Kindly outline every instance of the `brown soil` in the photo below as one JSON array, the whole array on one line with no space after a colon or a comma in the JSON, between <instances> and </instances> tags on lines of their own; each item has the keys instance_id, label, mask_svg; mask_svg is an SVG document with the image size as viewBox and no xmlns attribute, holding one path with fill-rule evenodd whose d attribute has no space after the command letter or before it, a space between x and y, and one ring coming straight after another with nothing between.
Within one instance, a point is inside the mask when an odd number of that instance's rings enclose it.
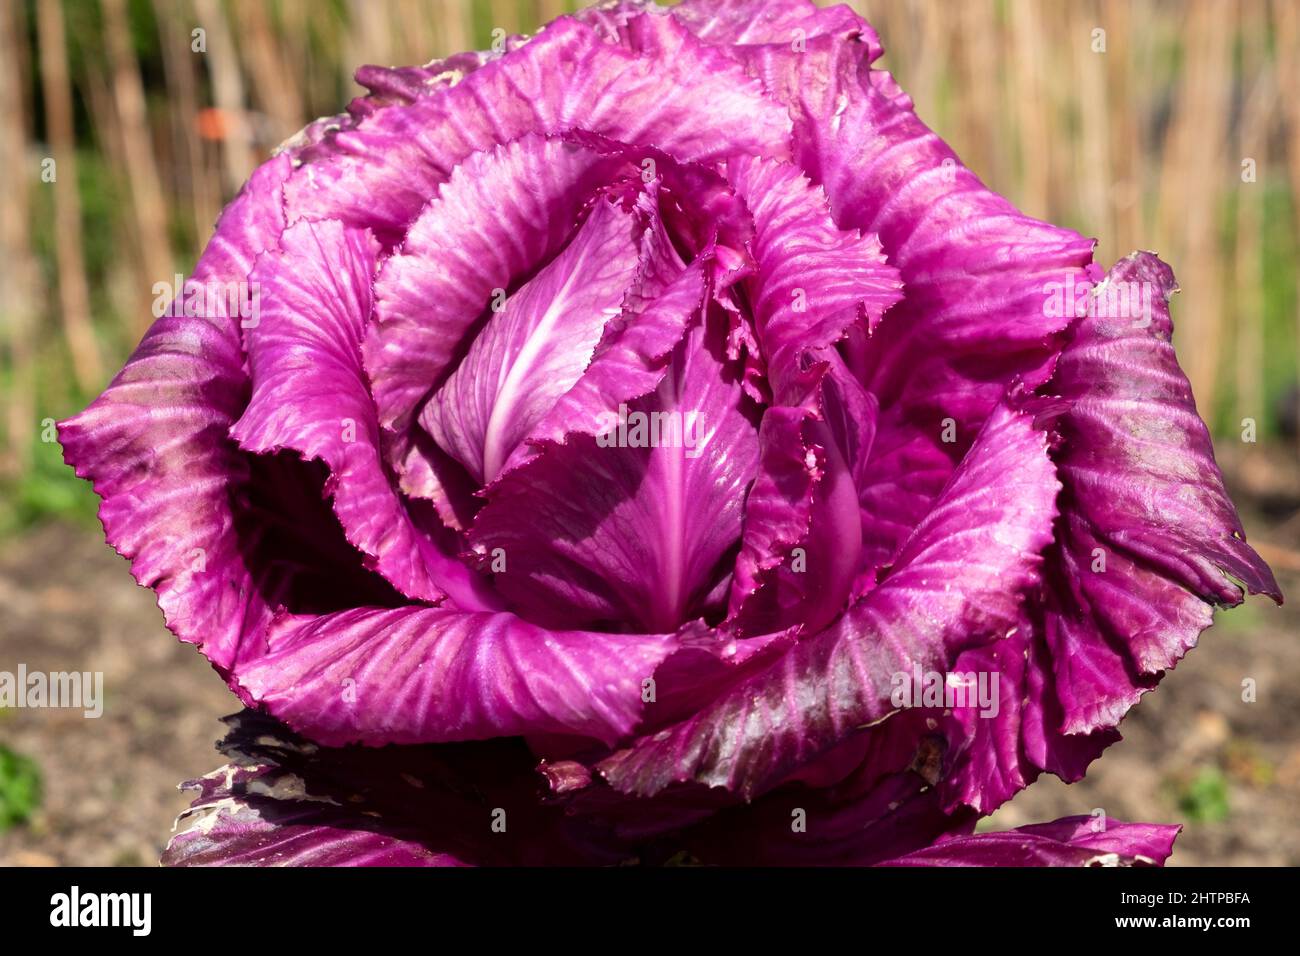
<instances>
[{"instance_id":1,"label":"brown soil","mask_svg":"<svg viewBox=\"0 0 1300 956\"><path fill-rule=\"evenodd\" d=\"M205 773L219 763L213 745L223 727L217 718L239 708L236 699L193 647L181 645L164 627L152 593L135 585L124 561L105 545L93 529L50 524L0 545L0 670L15 672L20 661L31 671L103 671L105 704L101 718L87 719L80 710L14 709L0 711L0 743L38 762L45 792L40 809L29 823L0 833L0 865L155 865L176 815L191 799L177 790L179 781Z\"/></svg>"}]
</instances>

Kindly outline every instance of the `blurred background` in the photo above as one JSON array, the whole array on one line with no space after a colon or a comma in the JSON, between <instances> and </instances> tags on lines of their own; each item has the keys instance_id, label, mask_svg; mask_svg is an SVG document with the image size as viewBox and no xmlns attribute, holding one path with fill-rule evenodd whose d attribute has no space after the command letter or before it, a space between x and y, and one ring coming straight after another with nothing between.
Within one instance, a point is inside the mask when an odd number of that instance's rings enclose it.
<instances>
[{"instance_id":1,"label":"blurred background","mask_svg":"<svg viewBox=\"0 0 1300 956\"><path fill-rule=\"evenodd\" d=\"M186 798L174 786L217 765L211 745L236 702L198 655L169 638L150 593L134 587L125 563L103 544L91 491L63 466L51 422L79 409L107 383L150 323L154 283L189 272L223 205L274 147L316 116L338 112L360 90L350 78L357 65L418 63L491 42L493 29L525 33L575 5L564 0L0 0L0 482L0 669L104 671L105 716L86 721L79 711L0 709L0 864L153 865ZM1176 345L1253 542L1291 595L1300 581L1300 462L1297 458L1300 203L1300 0L858 0L888 50L883 61L916 102L917 110L988 184L1029 213L1098 237L1103 265L1136 248L1156 250L1174 266L1183 292L1175 299ZM1100 808L1118 818L1188 823L1172 863L1300 864L1300 653L1298 612L1254 600L1231 613L1121 728L1125 735L1076 787L1045 779L987 821L997 829ZM1257 702L1240 700L1245 678L1258 682Z\"/></svg>"}]
</instances>

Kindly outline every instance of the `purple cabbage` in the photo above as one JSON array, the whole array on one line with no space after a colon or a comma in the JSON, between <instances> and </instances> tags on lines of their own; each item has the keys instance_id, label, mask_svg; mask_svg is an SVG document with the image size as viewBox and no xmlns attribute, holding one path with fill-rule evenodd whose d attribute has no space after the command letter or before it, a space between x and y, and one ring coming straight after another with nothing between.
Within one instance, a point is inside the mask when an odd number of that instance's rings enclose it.
<instances>
[{"instance_id":1,"label":"purple cabbage","mask_svg":"<svg viewBox=\"0 0 1300 956\"><path fill-rule=\"evenodd\" d=\"M1022 215L967 170L875 61L882 51L873 29L844 6L820 9L800 0L690 0L670 10L624 0L555 21L531 39L417 68L359 70L370 95L309 128L261 167L225 212L188 285L217 309L179 309L156 322L121 373L88 409L59 426L67 460L101 495L104 530L181 640L196 645L247 707L221 746L229 764L205 777L164 862L371 865L658 862L943 865L1163 863L1178 828L1085 818L975 835L975 824L1046 771L1073 782L1117 736L1116 724L1244 590L1282 599L1271 573L1247 543L1170 343L1172 272L1150 252L1098 269L1089 239ZM994 708L973 688L997 688Z\"/></svg>"}]
</instances>

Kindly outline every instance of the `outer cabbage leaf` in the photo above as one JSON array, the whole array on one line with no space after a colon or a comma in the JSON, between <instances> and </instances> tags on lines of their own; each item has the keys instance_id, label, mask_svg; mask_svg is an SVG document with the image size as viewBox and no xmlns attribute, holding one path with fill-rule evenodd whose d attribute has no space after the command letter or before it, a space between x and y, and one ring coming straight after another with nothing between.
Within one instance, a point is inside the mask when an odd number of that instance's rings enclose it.
<instances>
[{"instance_id":1,"label":"outer cabbage leaf","mask_svg":"<svg viewBox=\"0 0 1300 956\"><path fill-rule=\"evenodd\" d=\"M1163 864L1172 851L1173 842L1182 827L1177 825L1129 824L1113 820L1084 816L1064 818L1051 823L1031 825L1004 832L978 834L950 839L886 862L889 866L1153 866ZM1093 830L1095 824L1101 824L1105 829Z\"/></svg>"},{"instance_id":2,"label":"outer cabbage leaf","mask_svg":"<svg viewBox=\"0 0 1300 956\"><path fill-rule=\"evenodd\" d=\"M290 209L304 216L337 218L395 241L458 165L471 155L531 133L556 134L577 128L633 145L659 148L682 160L716 159L735 152L779 156L787 154L790 119L781 106L764 98L758 85L718 49L699 42L673 18L645 14L628 23L629 46L608 44L595 29L572 17L561 17L506 56L491 60L431 95L367 113L348 127L328 134L325 147L311 154L285 190Z\"/></svg>"},{"instance_id":3,"label":"outer cabbage leaf","mask_svg":"<svg viewBox=\"0 0 1300 956\"><path fill-rule=\"evenodd\" d=\"M240 316L230 311L226 290L246 281L258 254L274 247L286 224L280 187L293 165L284 154L262 166L223 213L185 292L218 303L217 313L167 315L157 321L106 391L81 413L58 424L66 462L91 483L102 500L100 515L109 544L131 561L132 574L141 585L155 590L168 627L183 641L199 645L217 668L226 670L259 649L257 638L272 614L255 573L246 560L248 544L237 527L239 497L248 486L250 465L227 433L242 412L248 389L241 347Z\"/></svg>"},{"instance_id":4,"label":"outer cabbage leaf","mask_svg":"<svg viewBox=\"0 0 1300 956\"><path fill-rule=\"evenodd\" d=\"M845 3L822 8L806 0L770 0L758 8L745 0L687 0L673 8L673 15L704 41L725 46L736 45L790 44L818 36L858 36L871 52L872 60L882 52L874 31Z\"/></svg>"},{"instance_id":5,"label":"outer cabbage leaf","mask_svg":"<svg viewBox=\"0 0 1300 956\"><path fill-rule=\"evenodd\" d=\"M596 738L609 744L631 732L643 712L642 685L677 645L674 634L609 634L544 629L507 613L471 613L428 607L360 608L324 615L289 615L278 618L269 632L267 655L244 666L237 677L248 694L286 724L322 743L336 745L357 741L371 744L458 741L528 733L561 733Z\"/></svg>"},{"instance_id":6,"label":"outer cabbage leaf","mask_svg":"<svg viewBox=\"0 0 1300 956\"><path fill-rule=\"evenodd\" d=\"M474 745L320 748L263 715L248 710L225 719L232 729L219 746L229 763L184 787L198 792L192 806L177 819L177 830L161 859L164 866L415 866L613 864L621 857L607 839L594 840L578 823L537 802L537 780L528 751L514 739Z\"/></svg>"},{"instance_id":7,"label":"outer cabbage leaf","mask_svg":"<svg viewBox=\"0 0 1300 956\"><path fill-rule=\"evenodd\" d=\"M1212 606L1240 604L1244 589L1282 600L1275 579L1248 544L1215 462L1208 430L1197 414L1189 385L1173 354L1168 298L1175 287L1170 268L1147 252L1124 259L1105 277L1061 358L1051 389L1073 404L1059 424L1064 439L1057 458L1064 487L1060 535L1052 556L1044 625L1055 674L1055 689L1065 709L1061 731L1075 735L1116 724L1132 704L1189 650L1212 620Z\"/></svg>"}]
</instances>

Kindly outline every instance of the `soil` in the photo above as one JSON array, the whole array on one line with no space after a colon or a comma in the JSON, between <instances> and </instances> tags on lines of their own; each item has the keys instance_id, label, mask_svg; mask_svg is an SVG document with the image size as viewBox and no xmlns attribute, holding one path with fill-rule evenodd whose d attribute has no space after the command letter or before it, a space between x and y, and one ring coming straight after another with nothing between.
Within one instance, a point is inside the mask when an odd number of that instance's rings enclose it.
<instances>
[{"instance_id":1,"label":"soil","mask_svg":"<svg viewBox=\"0 0 1300 956\"><path fill-rule=\"evenodd\" d=\"M238 701L195 649L179 643L164 627L152 593L135 585L125 561L104 545L96 529L52 523L0 544L0 670L16 672L20 661L31 671L103 671L104 704L102 717L89 719L75 709L9 709L0 711L0 744L37 762L41 772L44 798L31 821L0 833L0 865L156 865L176 816L192 799L176 789L179 782L208 772L221 762L212 746L224 728L218 718L239 708Z\"/></svg>"},{"instance_id":2,"label":"soil","mask_svg":"<svg viewBox=\"0 0 1300 956\"><path fill-rule=\"evenodd\" d=\"M86 719L79 710L13 709L0 711L0 744L35 760L43 777L43 800L31 820L0 833L0 865L155 865L176 815L189 802L176 783L206 772L219 763L212 744L223 730L218 718L239 708L237 701L196 651L177 642L163 627L152 593L134 585L124 561L104 545L95 529L51 523L0 543L0 670L59 671L103 671L106 701L102 718ZM1248 537L1266 550L1291 604L1279 610L1260 597L1224 614L1191 655L1133 710L1121 728L1125 737L1093 765L1086 780L1070 787L1046 776L999 811L980 829L1003 828L1101 809L1113 818L1156 822L1186 822L1170 865L1300 865L1300 733L1300 521L1293 483L1298 472L1293 454L1269 457L1261 451L1225 460L1243 508ZM1242 681L1256 681L1257 701L1242 701Z\"/></svg>"}]
</instances>

